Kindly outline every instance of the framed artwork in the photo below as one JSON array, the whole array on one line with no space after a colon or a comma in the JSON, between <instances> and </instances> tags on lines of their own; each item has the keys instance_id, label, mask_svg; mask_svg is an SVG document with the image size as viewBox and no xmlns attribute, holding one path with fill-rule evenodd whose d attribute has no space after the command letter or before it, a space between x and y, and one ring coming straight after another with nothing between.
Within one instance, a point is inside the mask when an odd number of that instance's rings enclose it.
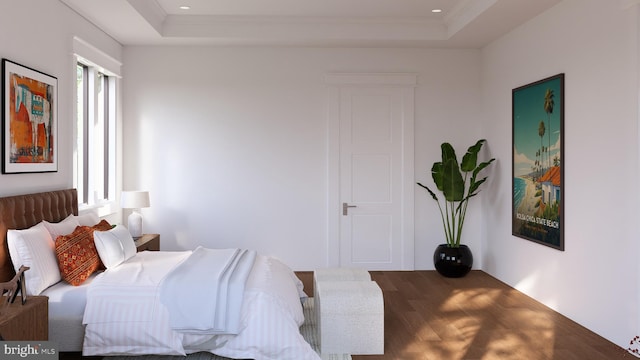
<instances>
[{"instance_id":1,"label":"framed artwork","mask_svg":"<svg viewBox=\"0 0 640 360\"><path fill-rule=\"evenodd\" d=\"M513 142L512 187L512 235L529 240L563 251L564 247L564 204L564 146L564 74L559 74L512 90L512 138Z\"/></svg>"},{"instance_id":2,"label":"framed artwork","mask_svg":"<svg viewBox=\"0 0 640 360\"><path fill-rule=\"evenodd\" d=\"M21 65L6 59L2 59L2 125L3 129L2 144L2 173L57 172L57 155L58 151L57 134L57 78L51 76L44 73Z\"/></svg>"}]
</instances>

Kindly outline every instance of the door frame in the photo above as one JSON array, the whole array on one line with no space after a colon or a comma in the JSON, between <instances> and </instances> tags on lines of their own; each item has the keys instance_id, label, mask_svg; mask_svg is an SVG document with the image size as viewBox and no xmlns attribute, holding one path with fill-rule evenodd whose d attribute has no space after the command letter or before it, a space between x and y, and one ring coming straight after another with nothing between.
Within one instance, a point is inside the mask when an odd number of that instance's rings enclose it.
<instances>
[{"instance_id":1,"label":"door frame","mask_svg":"<svg viewBox=\"0 0 640 360\"><path fill-rule=\"evenodd\" d=\"M340 194L340 93L342 88L359 87L397 87L403 90L404 111L402 120L401 206L402 210L401 219L401 268L396 270L414 270L414 245L414 191L415 187L414 166L414 136L415 88L417 84L417 74L411 73L332 73L325 75L324 81L328 86L327 111L327 208L327 255L326 264L330 267L336 267L340 265L340 217L342 212Z\"/></svg>"}]
</instances>

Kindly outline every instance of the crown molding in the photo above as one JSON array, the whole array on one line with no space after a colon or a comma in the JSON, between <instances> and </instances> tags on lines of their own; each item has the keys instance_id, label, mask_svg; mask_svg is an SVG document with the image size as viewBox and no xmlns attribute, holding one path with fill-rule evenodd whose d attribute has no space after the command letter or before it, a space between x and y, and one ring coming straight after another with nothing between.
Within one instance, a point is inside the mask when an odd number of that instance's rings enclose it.
<instances>
[{"instance_id":1,"label":"crown molding","mask_svg":"<svg viewBox=\"0 0 640 360\"><path fill-rule=\"evenodd\" d=\"M343 16L293 15L306 13L302 11L273 16L249 15L252 13L227 11L229 15L209 15L204 11L196 12L172 12L163 8L161 0L58 0L67 6L123 45L181 45L208 44L212 45L325 46L478 48L538 13L560 2L562 0L452 0L454 5L444 17L423 13L398 11L388 16L371 16L380 12L358 12L347 6ZM626 7L639 4L640 0L617 0ZM319 14L316 6L305 14Z\"/></svg>"},{"instance_id":2,"label":"crown molding","mask_svg":"<svg viewBox=\"0 0 640 360\"><path fill-rule=\"evenodd\" d=\"M444 18L444 23L447 28L449 38L464 28L470 23L484 12L496 4L498 0L466 0L458 3L456 7L448 14Z\"/></svg>"},{"instance_id":3,"label":"crown molding","mask_svg":"<svg viewBox=\"0 0 640 360\"><path fill-rule=\"evenodd\" d=\"M163 26L163 25L167 17L166 13L158 3L157 0L152 1L142 0L126 0L132 8L142 16L147 23L161 35Z\"/></svg>"}]
</instances>

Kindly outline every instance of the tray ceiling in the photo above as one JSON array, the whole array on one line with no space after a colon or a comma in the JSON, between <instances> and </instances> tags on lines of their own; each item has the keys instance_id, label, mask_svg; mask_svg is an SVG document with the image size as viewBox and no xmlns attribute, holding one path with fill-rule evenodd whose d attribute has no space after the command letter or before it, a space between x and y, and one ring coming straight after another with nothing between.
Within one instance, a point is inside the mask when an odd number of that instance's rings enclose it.
<instances>
[{"instance_id":1,"label":"tray ceiling","mask_svg":"<svg viewBox=\"0 0 640 360\"><path fill-rule=\"evenodd\" d=\"M105 32L123 45L178 45L183 44L297 46L432 47L480 48L558 3L561 0L59 0ZM437 8L442 12L431 12Z\"/></svg>"}]
</instances>

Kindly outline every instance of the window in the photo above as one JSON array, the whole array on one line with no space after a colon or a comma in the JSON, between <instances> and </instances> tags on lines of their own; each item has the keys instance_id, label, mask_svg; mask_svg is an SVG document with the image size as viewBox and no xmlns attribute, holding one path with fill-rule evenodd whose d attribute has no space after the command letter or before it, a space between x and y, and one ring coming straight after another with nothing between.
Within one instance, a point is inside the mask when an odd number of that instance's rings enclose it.
<instances>
[{"instance_id":1,"label":"window","mask_svg":"<svg viewBox=\"0 0 640 360\"><path fill-rule=\"evenodd\" d=\"M120 169L115 155L120 152L116 138L116 129L119 123L117 107L119 96L121 62L103 50L78 37L73 37L74 60L72 64L76 71L76 117L74 129L74 157L73 161L74 179L74 187L78 190L79 210L97 209L99 216L104 216L118 212L120 208L116 204L118 187L121 182L121 176L115 172ZM112 52L118 53L117 47Z\"/></svg>"},{"instance_id":2,"label":"window","mask_svg":"<svg viewBox=\"0 0 640 360\"><path fill-rule=\"evenodd\" d=\"M78 191L79 205L92 207L102 205L115 200L116 196L115 185L116 181L115 174L115 97L116 79L106 74L97 67L87 62L79 61L76 66L77 82L77 105L75 167L75 186Z\"/></svg>"}]
</instances>

